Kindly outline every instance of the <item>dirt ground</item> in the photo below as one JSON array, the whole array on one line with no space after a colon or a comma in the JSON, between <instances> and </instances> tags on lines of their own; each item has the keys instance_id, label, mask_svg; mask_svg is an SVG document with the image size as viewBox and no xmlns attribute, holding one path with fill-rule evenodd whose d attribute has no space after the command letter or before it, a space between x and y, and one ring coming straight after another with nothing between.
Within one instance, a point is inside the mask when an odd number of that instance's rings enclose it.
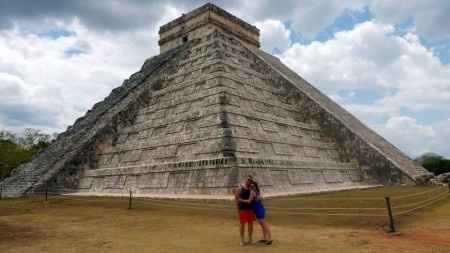
<instances>
[{"instance_id":1,"label":"dirt ground","mask_svg":"<svg viewBox=\"0 0 450 253\"><path fill-rule=\"evenodd\" d=\"M46 203L40 198L12 199L0 200L0 252L184 252L324 252L380 252L384 253L419 252L450 252L450 197L413 214L395 219L400 233L396 235L388 235L385 231L387 224L386 217L330 217L277 212L275 207L283 207L314 206L333 206L333 198L341 205L355 205L356 201L366 207L363 197L385 196L387 191L393 196L425 191L419 188L410 189L389 188L354 192L334 193L305 197L278 198L266 201L268 212L268 219L273 229L274 244L270 246L256 245L239 246L238 225L232 203L170 200L134 200L132 209L128 211L128 200L119 198L53 197ZM261 229L255 225L255 239L261 238ZM371 206L383 205L382 201ZM354 198L345 202L345 197ZM219 207L227 204L228 208Z\"/></svg>"}]
</instances>

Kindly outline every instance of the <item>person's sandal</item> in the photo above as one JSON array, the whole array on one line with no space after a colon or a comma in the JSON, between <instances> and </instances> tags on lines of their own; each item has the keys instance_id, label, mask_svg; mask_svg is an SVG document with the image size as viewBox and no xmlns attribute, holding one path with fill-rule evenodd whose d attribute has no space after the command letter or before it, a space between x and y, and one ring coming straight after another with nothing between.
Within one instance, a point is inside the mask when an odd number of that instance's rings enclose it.
<instances>
[{"instance_id":1,"label":"person's sandal","mask_svg":"<svg viewBox=\"0 0 450 253\"><path fill-rule=\"evenodd\" d=\"M268 241L264 239L261 240L258 240L257 243L265 243Z\"/></svg>"},{"instance_id":2,"label":"person's sandal","mask_svg":"<svg viewBox=\"0 0 450 253\"><path fill-rule=\"evenodd\" d=\"M273 241L274 240L269 240L264 243L267 245L271 245Z\"/></svg>"}]
</instances>

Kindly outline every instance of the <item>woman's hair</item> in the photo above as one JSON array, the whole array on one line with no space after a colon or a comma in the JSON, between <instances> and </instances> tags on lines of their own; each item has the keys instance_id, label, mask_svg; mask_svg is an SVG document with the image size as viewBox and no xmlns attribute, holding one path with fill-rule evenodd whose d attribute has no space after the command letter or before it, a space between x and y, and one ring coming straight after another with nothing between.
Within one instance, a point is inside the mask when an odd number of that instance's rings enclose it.
<instances>
[{"instance_id":1,"label":"woman's hair","mask_svg":"<svg viewBox=\"0 0 450 253\"><path fill-rule=\"evenodd\" d=\"M257 182L253 180L252 181L252 185L255 189L258 194L260 193L260 190Z\"/></svg>"}]
</instances>

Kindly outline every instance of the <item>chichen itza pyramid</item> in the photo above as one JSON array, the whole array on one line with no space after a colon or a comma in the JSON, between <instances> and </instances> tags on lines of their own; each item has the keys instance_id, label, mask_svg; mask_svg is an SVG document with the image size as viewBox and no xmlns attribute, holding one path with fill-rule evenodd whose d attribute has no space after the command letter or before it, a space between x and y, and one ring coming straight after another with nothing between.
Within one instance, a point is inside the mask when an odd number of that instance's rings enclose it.
<instances>
[{"instance_id":1,"label":"chichen itza pyramid","mask_svg":"<svg viewBox=\"0 0 450 253\"><path fill-rule=\"evenodd\" d=\"M97 104L56 139L48 148L14 171L10 177L3 181L3 195L14 197L41 192L45 187L56 193L126 194L131 188L136 194L162 195L166 194L218 196L227 194L249 174L254 175L266 194L281 194L346 189L391 184L422 184L430 174L400 151L275 58L259 49L259 29L212 4L206 4L160 27L160 54L146 60L140 71L134 74L102 101Z\"/></svg>"}]
</instances>

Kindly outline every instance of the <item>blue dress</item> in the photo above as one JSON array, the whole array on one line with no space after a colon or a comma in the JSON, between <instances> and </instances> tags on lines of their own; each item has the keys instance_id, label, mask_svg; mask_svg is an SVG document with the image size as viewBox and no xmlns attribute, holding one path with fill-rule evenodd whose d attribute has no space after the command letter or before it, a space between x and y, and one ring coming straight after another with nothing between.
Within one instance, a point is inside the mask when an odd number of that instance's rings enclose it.
<instances>
[{"instance_id":1,"label":"blue dress","mask_svg":"<svg viewBox=\"0 0 450 253\"><path fill-rule=\"evenodd\" d=\"M257 219L260 220L265 218L265 209L263 204L259 197L259 193L257 193L257 197L256 200L251 203L251 206L254 212Z\"/></svg>"}]
</instances>

